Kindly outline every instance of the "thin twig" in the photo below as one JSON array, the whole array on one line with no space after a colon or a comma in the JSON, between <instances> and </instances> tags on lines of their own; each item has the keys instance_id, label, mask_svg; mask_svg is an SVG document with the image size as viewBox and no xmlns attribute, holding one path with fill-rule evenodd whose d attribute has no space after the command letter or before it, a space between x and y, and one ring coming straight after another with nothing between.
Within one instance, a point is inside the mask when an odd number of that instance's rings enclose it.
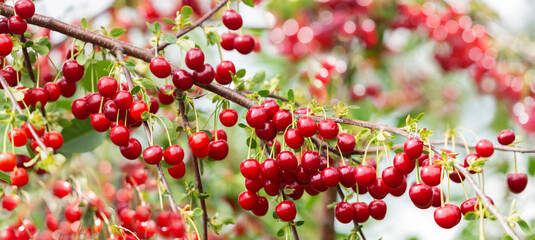
<instances>
[{"instance_id":1,"label":"thin twig","mask_svg":"<svg viewBox=\"0 0 535 240\"><path fill-rule=\"evenodd\" d=\"M199 160L196 156L192 154L194 169L196 182L196 186L200 194L204 194L200 169L199 164ZM204 231L203 238L204 240L208 240L208 217L206 203L205 198L199 198L202 210L203 210L202 216L203 230ZM183 101L179 101L179 112L182 118L184 126L188 130L190 127L189 121L185 111L185 105ZM186 132L188 137L189 137L189 132ZM180 94L184 94L182 91Z\"/></svg>"}]
</instances>

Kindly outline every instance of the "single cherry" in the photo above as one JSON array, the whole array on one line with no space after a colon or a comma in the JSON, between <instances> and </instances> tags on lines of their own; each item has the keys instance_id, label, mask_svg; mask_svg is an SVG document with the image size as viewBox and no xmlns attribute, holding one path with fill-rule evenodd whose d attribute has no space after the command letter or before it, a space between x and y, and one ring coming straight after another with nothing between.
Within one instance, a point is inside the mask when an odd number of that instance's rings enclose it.
<instances>
[{"instance_id":1,"label":"single cherry","mask_svg":"<svg viewBox=\"0 0 535 240\"><path fill-rule=\"evenodd\" d=\"M130 134L128 130L125 126L121 125L117 125L113 127L112 127L109 133L109 136L111 140L115 145L120 146L124 146L128 144L130 138Z\"/></svg>"},{"instance_id":2,"label":"single cherry","mask_svg":"<svg viewBox=\"0 0 535 240\"><path fill-rule=\"evenodd\" d=\"M254 50L255 42L254 38L249 35L245 35L247 34L239 36L238 36L234 38L234 47L239 53L244 54L248 54L252 52Z\"/></svg>"},{"instance_id":3,"label":"single cherry","mask_svg":"<svg viewBox=\"0 0 535 240\"><path fill-rule=\"evenodd\" d=\"M478 142L475 147L476 153L481 157L489 157L493 155L494 149L492 142L491 142L488 140L483 139L483 140L478 141Z\"/></svg>"},{"instance_id":4,"label":"single cherry","mask_svg":"<svg viewBox=\"0 0 535 240\"><path fill-rule=\"evenodd\" d=\"M286 200L281 202L276 206L276 213L279 218L283 221L289 222L294 220L296 216L297 213L295 205L292 201Z\"/></svg>"},{"instance_id":5,"label":"single cherry","mask_svg":"<svg viewBox=\"0 0 535 240\"><path fill-rule=\"evenodd\" d=\"M436 223L441 227L447 229L449 229L455 226L460 222L461 218L462 217L460 208L458 206L451 204L446 204L442 207L437 208L434 212L434 218Z\"/></svg>"},{"instance_id":6,"label":"single cherry","mask_svg":"<svg viewBox=\"0 0 535 240\"><path fill-rule=\"evenodd\" d=\"M369 165L360 165L355 168L355 178L357 183L359 187L366 187L370 186L375 183L376 177L376 173L375 168Z\"/></svg>"},{"instance_id":7,"label":"single cherry","mask_svg":"<svg viewBox=\"0 0 535 240\"><path fill-rule=\"evenodd\" d=\"M511 130L507 129L509 130L504 130L499 133L497 137L498 142L502 145L509 145L513 143L515 139L515 133Z\"/></svg>"},{"instance_id":8,"label":"single cherry","mask_svg":"<svg viewBox=\"0 0 535 240\"><path fill-rule=\"evenodd\" d=\"M167 78L171 73L171 67L167 60L165 58L161 57L155 57L151 59L149 66L151 73L155 76L159 78Z\"/></svg>"},{"instance_id":9,"label":"single cherry","mask_svg":"<svg viewBox=\"0 0 535 240\"><path fill-rule=\"evenodd\" d=\"M140 100L137 100L132 103L129 109L130 111L130 113L133 119L137 121L142 121L142 115L144 112L148 112L148 108L146 103Z\"/></svg>"},{"instance_id":10,"label":"single cherry","mask_svg":"<svg viewBox=\"0 0 535 240\"><path fill-rule=\"evenodd\" d=\"M330 139L334 138L338 135L339 129L337 123L331 120L323 120L319 122L318 127L318 131L321 137L325 139Z\"/></svg>"},{"instance_id":11,"label":"single cherry","mask_svg":"<svg viewBox=\"0 0 535 240\"><path fill-rule=\"evenodd\" d=\"M398 171L395 167L391 166L386 168L385 168L382 173L382 178L386 185L391 188L395 189L401 186L404 180L405 176L405 175Z\"/></svg>"},{"instance_id":12,"label":"single cherry","mask_svg":"<svg viewBox=\"0 0 535 240\"><path fill-rule=\"evenodd\" d=\"M203 131L199 131L201 132L197 132L190 135L188 142L191 148L195 150L200 151L208 148L209 142L210 141L209 137L207 133Z\"/></svg>"},{"instance_id":13,"label":"single cherry","mask_svg":"<svg viewBox=\"0 0 535 240\"><path fill-rule=\"evenodd\" d=\"M440 184L442 175L442 165L434 164L432 165L425 165L421 168L420 175L422 180L426 185L431 186L436 186Z\"/></svg>"},{"instance_id":14,"label":"single cherry","mask_svg":"<svg viewBox=\"0 0 535 240\"><path fill-rule=\"evenodd\" d=\"M62 69L63 74L64 78L67 82L74 83L82 79L85 70L83 65L79 65L75 60L68 60L64 62Z\"/></svg>"},{"instance_id":15,"label":"single cherry","mask_svg":"<svg viewBox=\"0 0 535 240\"><path fill-rule=\"evenodd\" d=\"M297 168L298 161L296 157L292 152L288 151L284 151L280 153L279 153L276 158L277 164L280 170L290 172L294 172Z\"/></svg>"},{"instance_id":16,"label":"single cherry","mask_svg":"<svg viewBox=\"0 0 535 240\"><path fill-rule=\"evenodd\" d=\"M350 223L353 219L353 207L350 203L346 202L341 202L337 204L335 208L335 216L338 221L345 224Z\"/></svg>"},{"instance_id":17,"label":"single cherry","mask_svg":"<svg viewBox=\"0 0 535 240\"><path fill-rule=\"evenodd\" d=\"M219 117L219 119L222 125L226 127L231 127L235 125L237 123L238 119L238 115L235 109L224 109L220 112Z\"/></svg>"},{"instance_id":18,"label":"single cherry","mask_svg":"<svg viewBox=\"0 0 535 240\"><path fill-rule=\"evenodd\" d=\"M164 159L167 164L172 165L176 165L182 162L183 162L184 154L184 150L178 145L172 145L168 147L167 147L164 152Z\"/></svg>"},{"instance_id":19,"label":"single cherry","mask_svg":"<svg viewBox=\"0 0 535 240\"><path fill-rule=\"evenodd\" d=\"M137 139L133 138L130 138L127 145L120 146L120 151L123 156L124 157L130 160L134 160L138 158L141 154L142 152L142 148L140 143Z\"/></svg>"},{"instance_id":20,"label":"single cherry","mask_svg":"<svg viewBox=\"0 0 535 240\"><path fill-rule=\"evenodd\" d=\"M332 167L327 167L329 168L325 168L321 173L321 179L325 186L330 187L334 187L338 185L340 179L339 177L339 173L337 169Z\"/></svg>"},{"instance_id":21,"label":"single cherry","mask_svg":"<svg viewBox=\"0 0 535 240\"><path fill-rule=\"evenodd\" d=\"M232 9L227 9L229 10L224 11L222 15L222 21L225 26L229 29L232 30L236 30L240 29L243 23L243 21L241 16L239 13Z\"/></svg>"},{"instance_id":22,"label":"single cherry","mask_svg":"<svg viewBox=\"0 0 535 240\"><path fill-rule=\"evenodd\" d=\"M412 137L410 138L409 138L405 141L404 148L405 153L411 158L414 159L419 158L423 151L423 143L421 139L417 137Z\"/></svg>"},{"instance_id":23,"label":"single cherry","mask_svg":"<svg viewBox=\"0 0 535 240\"><path fill-rule=\"evenodd\" d=\"M224 85L230 84L232 81L232 75L236 74L236 70L234 64L230 61L222 61L222 62L218 64L216 68L216 72L217 76L216 81L221 84Z\"/></svg>"},{"instance_id":24,"label":"single cherry","mask_svg":"<svg viewBox=\"0 0 535 240\"><path fill-rule=\"evenodd\" d=\"M354 216L353 214L353 220L358 223L363 223L367 221L369 219L370 215L369 209L367 204L363 202L357 202L352 204Z\"/></svg>"},{"instance_id":25,"label":"single cherry","mask_svg":"<svg viewBox=\"0 0 535 240\"><path fill-rule=\"evenodd\" d=\"M201 49L195 48L191 48L186 54L185 58L185 62L186 66L192 70L197 71L198 71L202 70L204 63L205 59L204 54Z\"/></svg>"},{"instance_id":26,"label":"single cherry","mask_svg":"<svg viewBox=\"0 0 535 240\"><path fill-rule=\"evenodd\" d=\"M267 114L265 110L265 109L260 106L254 106L249 109L246 115L246 120L249 125L254 128L264 127L264 123L266 122L267 118Z\"/></svg>"},{"instance_id":27,"label":"single cherry","mask_svg":"<svg viewBox=\"0 0 535 240\"><path fill-rule=\"evenodd\" d=\"M58 180L54 182L53 187L53 193L56 197L61 198L62 198L70 194L72 189L70 183L66 181L62 180Z\"/></svg>"},{"instance_id":28,"label":"single cherry","mask_svg":"<svg viewBox=\"0 0 535 240\"><path fill-rule=\"evenodd\" d=\"M185 70L183 69L178 69L173 72L172 78L173 84L177 89L178 89L182 91L186 91L190 89L193 85L193 78L191 74Z\"/></svg>"},{"instance_id":29,"label":"single cherry","mask_svg":"<svg viewBox=\"0 0 535 240\"><path fill-rule=\"evenodd\" d=\"M522 192L526 188L528 180L527 175L523 173L509 173L507 176L507 183L510 191L517 194Z\"/></svg>"},{"instance_id":30,"label":"single cherry","mask_svg":"<svg viewBox=\"0 0 535 240\"><path fill-rule=\"evenodd\" d=\"M182 178L185 174L186 170L185 164L183 161L178 164L170 168L168 168L168 172L172 178L178 179Z\"/></svg>"},{"instance_id":31,"label":"single cherry","mask_svg":"<svg viewBox=\"0 0 535 240\"><path fill-rule=\"evenodd\" d=\"M34 15L35 11L35 7L34 3L30 0L18 0L15 4L14 6L16 14L22 18L25 19L31 18Z\"/></svg>"},{"instance_id":32,"label":"single cherry","mask_svg":"<svg viewBox=\"0 0 535 240\"><path fill-rule=\"evenodd\" d=\"M306 116L302 116L297 122L297 128L299 131L299 133L305 137L310 137L316 134L317 130L317 125L315 121L310 117Z\"/></svg>"},{"instance_id":33,"label":"single cherry","mask_svg":"<svg viewBox=\"0 0 535 240\"><path fill-rule=\"evenodd\" d=\"M255 193L250 191L246 191L239 194L238 201L241 207L246 210L252 210L257 206L258 202L258 195Z\"/></svg>"},{"instance_id":34,"label":"single cherry","mask_svg":"<svg viewBox=\"0 0 535 240\"><path fill-rule=\"evenodd\" d=\"M161 147L156 145L146 148L143 152L143 157L144 161L148 164L154 165L159 163L162 159L163 155L163 151Z\"/></svg>"},{"instance_id":35,"label":"single cherry","mask_svg":"<svg viewBox=\"0 0 535 240\"><path fill-rule=\"evenodd\" d=\"M370 203L368 207L369 211L371 217L377 220L381 220L385 217L387 209L387 206L385 202L381 200L375 200L371 202Z\"/></svg>"},{"instance_id":36,"label":"single cherry","mask_svg":"<svg viewBox=\"0 0 535 240\"><path fill-rule=\"evenodd\" d=\"M285 134L284 138L285 142L288 146L289 147L293 149L297 149L299 148L303 145L304 141L304 137L300 134L299 130L295 129L288 129Z\"/></svg>"},{"instance_id":37,"label":"single cherry","mask_svg":"<svg viewBox=\"0 0 535 240\"><path fill-rule=\"evenodd\" d=\"M283 109L279 110L273 115L273 116L272 120L275 126L278 131L285 131L288 126L292 123L292 115L290 111Z\"/></svg>"},{"instance_id":38,"label":"single cherry","mask_svg":"<svg viewBox=\"0 0 535 240\"><path fill-rule=\"evenodd\" d=\"M432 188L427 185L423 184L414 184L409 190L409 195L411 200L415 206L421 209L425 209L430 207L433 201L433 192Z\"/></svg>"},{"instance_id":39,"label":"single cherry","mask_svg":"<svg viewBox=\"0 0 535 240\"><path fill-rule=\"evenodd\" d=\"M253 159L245 159L240 165L240 171L243 176L248 179L255 179L259 176L260 172L260 165L257 160Z\"/></svg>"}]
</instances>

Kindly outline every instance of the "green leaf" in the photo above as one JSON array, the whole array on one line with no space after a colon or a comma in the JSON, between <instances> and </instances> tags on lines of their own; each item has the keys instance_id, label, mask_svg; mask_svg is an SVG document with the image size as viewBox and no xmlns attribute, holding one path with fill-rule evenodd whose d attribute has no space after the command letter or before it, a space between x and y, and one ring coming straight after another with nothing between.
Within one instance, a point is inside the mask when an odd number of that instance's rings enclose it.
<instances>
[{"instance_id":1,"label":"green leaf","mask_svg":"<svg viewBox=\"0 0 535 240\"><path fill-rule=\"evenodd\" d=\"M175 25L176 23L172 20L168 18L163 18L162 20L163 22L168 24Z\"/></svg>"},{"instance_id":2,"label":"green leaf","mask_svg":"<svg viewBox=\"0 0 535 240\"><path fill-rule=\"evenodd\" d=\"M146 88L147 89L151 89L155 88L155 85L153 80L148 78L144 78L141 82L142 86Z\"/></svg>"},{"instance_id":3,"label":"green leaf","mask_svg":"<svg viewBox=\"0 0 535 240\"><path fill-rule=\"evenodd\" d=\"M253 149L257 147L257 144L255 139L251 137L249 137L246 141L248 147L253 148Z\"/></svg>"},{"instance_id":4,"label":"green leaf","mask_svg":"<svg viewBox=\"0 0 535 240\"><path fill-rule=\"evenodd\" d=\"M151 115L152 114L147 111L146 111L142 113L141 116L142 120L145 121L147 121L150 117Z\"/></svg>"},{"instance_id":5,"label":"green leaf","mask_svg":"<svg viewBox=\"0 0 535 240\"><path fill-rule=\"evenodd\" d=\"M110 31L110 35L114 38L116 38L126 33L127 31L126 29L120 28L115 28Z\"/></svg>"},{"instance_id":6,"label":"green leaf","mask_svg":"<svg viewBox=\"0 0 535 240\"><path fill-rule=\"evenodd\" d=\"M157 123L163 128L165 128L170 129L172 126L172 122L166 117L159 117L161 118L157 119ZM159 120L161 119L162 121ZM162 122L163 120L163 124Z\"/></svg>"},{"instance_id":7,"label":"green leaf","mask_svg":"<svg viewBox=\"0 0 535 240\"><path fill-rule=\"evenodd\" d=\"M171 35L164 35L162 38L162 40L168 43L174 43L178 40L177 39L175 36Z\"/></svg>"},{"instance_id":8,"label":"green leaf","mask_svg":"<svg viewBox=\"0 0 535 240\"><path fill-rule=\"evenodd\" d=\"M258 91L258 94L263 97L265 97L269 95L270 91L268 90L262 90Z\"/></svg>"},{"instance_id":9,"label":"green leaf","mask_svg":"<svg viewBox=\"0 0 535 240\"><path fill-rule=\"evenodd\" d=\"M180 11L181 15L181 16L183 19L187 19L192 15L193 11L193 10L190 6L186 5L182 7Z\"/></svg>"},{"instance_id":10,"label":"green leaf","mask_svg":"<svg viewBox=\"0 0 535 240\"><path fill-rule=\"evenodd\" d=\"M520 219L517 222L519 226L525 234L529 234L528 235L532 233L530 228L528 224L524 220Z\"/></svg>"},{"instance_id":11,"label":"green leaf","mask_svg":"<svg viewBox=\"0 0 535 240\"><path fill-rule=\"evenodd\" d=\"M27 116L23 114L17 114L17 119L19 119L23 121L27 121L28 120L28 116Z\"/></svg>"},{"instance_id":12,"label":"green leaf","mask_svg":"<svg viewBox=\"0 0 535 240\"><path fill-rule=\"evenodd\" d=\"M528 173L530 176L534 176L535 174L535 156L534 158L533 156L528 159Z\"/></svg>"},{"instance_id":13,"label":"green leaf","mask_svg":"<svg viewBox=\"0 0 535 240\"><path fill-rule=\"evenodd\" d=\"M88 29L88 23L86 18L82 18L80 22L80 26L84 29Z\"/></svg>"},{"instance_id":14,"label":"green leaf","mask_svg":"<svg viewBox=\"0 0 535 240\"><path fill-rule=\"evenodd\" d=\"M85 65L87 61L88 57L82 52L81 52L77 55L76 59L77 63L81 65Z\"/></svg>"},{"instance_id":15,"label":"green leaf","mask_svg":"<svg viewBox=\"0 0 535 240\"><path fill-rule=\"evenodd\" d=\"M176 43L182 50L186 51L190 50L190 49L195 47L195 43L191 40L183 38L181 38L177 40Z\"/></svg>"},{"instance_id":16,"label":"green leaf","mask_svg":"<svg viewBox=\"0 0 535 240\"><path fill-rule=\"evenodd\" d=\"M125 60L125 64L126 68L131 70L135 68L136 67L135 62L133 59L128 59L126 62Z\"/></svg>"},{"instance_id":17,"label":"green leaf","mask_svg":"<svg viewBox=\"0 0 535 240\"><path fill-rule=\"evenodd\" d=\"M288 100L292 102L295 100L294 97L294 93L293 89L289 89L287 95Z\"/></svg>"},{"instance_id":18,"label":"green leaf","mask_svg":"<svg viewBox=\"0 0 535 240\"><path fill-rule=\"evenodd\" d=\"M244 69L239 69L236 73L235 75L239 78L243 78L245 76L246 72L246 70Z\"/></svg>"},{"instance_id":19,"label":"green leaf","mask_svg":"<svg viewBox=\"0 0 535 240\"><path fill-rule=\"evenodd\" d=\"M105 137L105 133L96 132L92 127L89 119L83 120L73 119L71 126L63 129L61 133L62 133L64 140L62 147L57 151L64 153L77 153L88 152L93 150L99 146Z\"/></svg>"},{"instance_id":20,"label":"green leaf","mask_svg":"<svg viewBox=\"0 0 535 240\"><path fill-rule=\"evenodd\" d=\"M22 78L21 82L23 86L31 89L31 87L32 89L34 85L33 80L32 82L30 78Z\"/></svg>"},{"instance_id":21,"label":"green leaf","mask_svg":"<svg viewBox=\"0 0 535 240\"><path fill-rule=\"evenodd\" d=\"M253 82L256 83L260 83L264 81L266 76L266 74L264 70L259 70L261 71L256 72L254 76L253 77Z\"/></svg>"},{"instance_id":22,"label":"green leaf","mask_svg":"<svg viewBox=\"0 0 535 240\"><path fill-rule=\"evenodd\" d=\"M242 2L246 5L250 7L254 7L254 0L242 0Z\"/></svg>"},{"instance_id":23,"label":"green leaf","mask_svg":"<svg viewBox=\"0 0 535 240\"><path fill-rule=\"evenodd\" d=\"M284 228L282 228L277 231L277 236L279 237L283 237L285 234Z\"/></svg>"},{"instance_id":24,"label":"green leaf","mask_svg":"<svg viewBox=\"0 0 535 240\"><path fill-rule=\"evenodd\" d=\"M295 224L296 226L300 226L304 224L305 222L302 220L295 222Z\"/></svg>"},{"instance_id":25,"label":"green leaf","mask_svg":"<svg viewBox=\"0 0 535 240\"><path fill-rule=\"evenodd\" d=\"M139 86L134 86L131 91L131 94L134 95L138 93L141 89L141 87Z\"/></svg>"},{"instance_id":26,"label":"green leaf","mask_svg":"<svg viewBox=\"0 0 535 240\"><path fill-rule=\"evenodd\" d=\"M146 23L149 30L150 31L154 34L156 34L156 31L155 26L148 22Z\"/></svg>"},{"instance_id":27,"label":"green leaf","mask_svg":"<svg viewBox=\"0 0 535 240\"><path fill-rule=\"evenodd\" d=\"M222 42L222 39L220 35L219 35L215 29L212 31L208 31L206 35L208 43L208 45L214 45L219 43Z\"/></svg>"},{"instance_id":28,"label":"green leaf","mask_svg":"<svg viewBox=\"0 0 535 240\"><path fill-rule=\"evenodd\" d=\"M93 82L93 88L96 92L97 88L97 84L98 80L101 76L108 76L110 68L109 68L112 63L110 60L103 60L97 62L93 64L88 64L86 67L85 73L81 81L79 82L82 82L86 90L91 91L92 89L92 85L91 85ZM91 80L91 72L94 71L94 78L92 82Z\"/></svg>"},{"instance_id":29,"label":"green leaf","mask_svg":"<svg viewBox=\"0 0 535 240\"><path fill-rule=\"evenodd\" d=\"M464 219L467 220L474 220L479 217L477 215L476 213L472 211L473 212L469 212L465 214Z\"/></svg>"},{"instance_id":30,"label":"green leaf","mask_svg":"<svg viewBox=\"0 0 535 240\"><path fill-rule=\"evenodd\" d=\"M203 214L203 210L199 208L195 208L193 211L193 217L199 217Z\"/></svg>"},{"instance_id":31,"label":"green leaf","mask_svg":"<svg viewBox=\"0 0 535 240\"><path fill-rule=\"evenodd\" d=\"M399 153L404 152L404 150L402 148L398 148L394 150L394 153L398 154Z\"/></svg>"},{"instance_id":32,"label":"green leaf","mask_svg":"<svg viewBox=\"0 0 535 240\"><path fill-rule=\"evenodd\" d=\"M1 171L0 172L0 180L6 181L9 184L11 184L11 181L9 173L8 173Z\"/></svg>"}]
</instances>

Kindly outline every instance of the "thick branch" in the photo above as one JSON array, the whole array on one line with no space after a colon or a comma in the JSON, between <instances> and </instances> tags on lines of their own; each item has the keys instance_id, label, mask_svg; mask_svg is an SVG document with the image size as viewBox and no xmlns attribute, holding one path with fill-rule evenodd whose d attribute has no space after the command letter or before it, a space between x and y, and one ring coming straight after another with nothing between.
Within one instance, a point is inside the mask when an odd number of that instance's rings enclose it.
<instances>
[{"instance_id":1,"label":"thick branch","mask_svg":"<svg viewBox=\"0 0 535 240\"><path fill-rule=\"evenodd\" d=\"M156 165L159 177L161 180L164 187L168 193L168 198L173 212L177 212L178 210L178 206L177 206L167 181L164 174L160 163ZM149 127L148 123L145 121L143 121L143 125L150 147L151 145L152 147L153 143L151 140L152 138L152 134ZM129 71L128 70L124 64L123 67L124 74L130 89L134 87L133 81ZM124 59L123 54L120 50L116 50L115 54L119 62L124 63ZM134 95L134 98L138 99L137 95Z\"/></svg>"},{"instance_id":2,"label":"thick branch","mask_svg":"<svg viewBox=\"0 0 535 240\"><path fill-rule=\"evenodd\" d=\"M190 26L180 30L176 35L176 38L179 38L201 25L207 20L224 6L228 1L229 0L221 0L216 6ZM167 47L170 44L166 42L157 47L159 52Z\"/></svg>"},{"instance_id":3,"label":"thick branch","mask_svg":"<svg viewBox=\"0 0 535 240\"><path fill-rule=\"evenodd\" d=\"M196 182L196 186L200 194L204 194L199 163L199 159L194 155L192 156L193 162ZM202 216L203 230L203 239L206 240L208 239L208 217L206 203L205 198L200 198L201 209L203 210ZM187 129L189 129L190 124L187 116L185 112L185 106L184 102L180 101L179 102L179 111L183 121L184 127ZM189 137L189 132L187 132L187 136ZM180 94L184 94L183 92Z\"/></svg>"}]
</instances>

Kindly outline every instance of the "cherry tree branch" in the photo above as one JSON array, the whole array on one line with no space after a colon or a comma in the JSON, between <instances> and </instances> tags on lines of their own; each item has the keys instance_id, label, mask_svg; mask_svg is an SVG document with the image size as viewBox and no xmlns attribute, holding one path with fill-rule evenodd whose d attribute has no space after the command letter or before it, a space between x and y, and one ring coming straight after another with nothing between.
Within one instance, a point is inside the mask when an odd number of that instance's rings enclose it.
<instances>
[{"instance_id":1,"label":"cherry tree branch","mask_svg":"<svg viewBox=\"0 0 535 240\"><path fill-rule=\"evenodd\" d=\"M196 182L196 186L200 194L204 193L201 175L199 164L199 160L196 156L192 154L193 163ZM205 198L199 198L201 207L203 211L202 215L203 231L203 239L206 240L208 239L208 217L206 203ZM190 125L189 120L185 112L185 105L183 101L179 101L179 112L182 118L185 129L189 129ZM188 139L190 134L186 131ZM182 91L180 94L184 94Z\"/></svg>"},{"instance_id":2,"label":"cherry tree branch","mask_svg":"<svg viewBox=\"0 0 535 240\"><path fill-rule=\"evenodd\" d=\"M176 38L179 38L196 28L200 26L213 15L221 9L228 1L229 0L222 0L218 2L216 6L207 13L200 18L194 23L190 26L180 30L176 35ZM158 46L157 50L160 51L164 49L170 44L166 42Z\"/></svg>"},{"instance_id":3,"label":"cherry tree branch","mask_svg":"<svg viewBox=\"0 0 535 240\"><path fill-rule=\"evenodd\" d=\"M32 18L28 19L28 23L46 28L80 40L94 44L107 49L114 50L118 49L128 55L142 60L148 63L154 56L153 50L140 48L113 38L108 37L94 32L77 27L43 15L35 14ZM464 174L478 195L489 209L496 217L506 232L514 239L520 239L508 225L504 218L492 204L491 205L486 196L462 166L456 164L455 166L460 172ZM214 83L204 86L196 84L202 88L215 93L246 108L250 108L257 104L233 90ZM411 136L409 133L400 128L358 120L352 119L333 117L326 117L326 118L339 123L358 126L371 129L381 130L397 134L407 138ZM0 10L1 14L7 17L13 16L14 12L13 8L0 2ZM310 116L317 121L323 120L325 117ZM439 150L435 147L431 146L435 152Z\"/></svg>"},{"instance_id":4,"label":"cherry tree branch","mask_svg":"<svg viewBox=\"0 0 535 240\"><path fill-rule=\"evenodd\" d=\"M164 174L160 163L156 164L158 174L164 187L168 193L168 198L173 212L178 212L178 207L170 189L169 185L166 179ZM133 81L129 71L123 63L122 65L124 74L130 89L134 87ZM143 121L144 128L150 147L154 144L151 140L152 138L152 134L150 128L147 121ZM125 62L122 51L118 49L115 52L117 60L121 63ZM136 100L138 99L137 95L133 95Z\"/></svg>"},{"instance_id":5,"label":"cherry tree branch","mask_svg":"<svg viewBox=\"0 0 535 240\"><path fill-rule=\"evenodd\" d=\"M0 83L6 93L7 94L15 109L19 114L24 115L24 113L22 109L16 100L7 83L2 75L0 75ZM29 119L27 121L28 127L33 137L37 143L44 153L48 155L49 153L46 146L42 141L39 136L34 129L34 128Z\"/></svg>"}]
</instances>

